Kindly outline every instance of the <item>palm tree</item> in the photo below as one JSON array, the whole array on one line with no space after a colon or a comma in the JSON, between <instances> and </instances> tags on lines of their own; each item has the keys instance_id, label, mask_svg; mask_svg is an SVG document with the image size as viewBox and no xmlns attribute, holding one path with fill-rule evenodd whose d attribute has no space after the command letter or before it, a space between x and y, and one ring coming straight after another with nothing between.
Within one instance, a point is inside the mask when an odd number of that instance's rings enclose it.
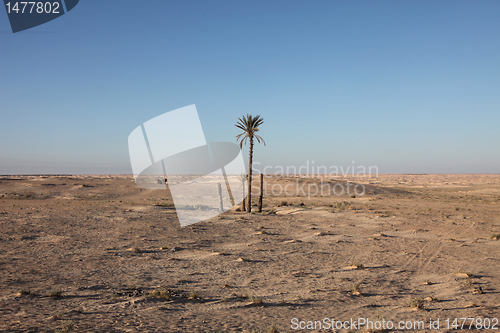
<instances>
[{"instance_id":1,"label":"palm tree","mask_svg":"<svg viewBox=\"0 0 500 333\"><path fill-rule=\"evenodd\" d=\"M260 143L262 142L265 145L263 138L256 134L260 130L259 126L263 124L265 120L258 115L254 117L248 114L240 118L235 126L244 131L236 136L236 140L240 142L240 149L242 146L248 139L249 143L249 156L248 179L248 191L247 212L251 213L251 195L252 173L253 152L254 138Z\"/></svg>"}]
</instances>

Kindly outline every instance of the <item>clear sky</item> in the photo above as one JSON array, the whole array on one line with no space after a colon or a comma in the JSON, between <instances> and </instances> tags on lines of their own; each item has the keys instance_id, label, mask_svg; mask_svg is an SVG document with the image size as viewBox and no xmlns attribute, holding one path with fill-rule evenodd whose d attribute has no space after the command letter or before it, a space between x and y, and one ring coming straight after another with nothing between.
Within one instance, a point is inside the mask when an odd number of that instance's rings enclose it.
<instances>
[{"instance_id":1,"label":"clear sky","mask_svg":"<svg viewBox=\"0 0 500 333\"><path fill-rule=\"evenodd\" d=\"M196 103L207 141L233 141L239 130L233 126L238 117L247 113L261 115L265 121L260 132L268 144L256 146L254 161L273 166L304 165L308 161L327 166L378 166L380 173L500 173L500 1L237 1L123 0L89 1L82 0L73 10L57 19L24 32L12 34L5 9L0 8L0 174L53 173L131 173L127 142L129 133L140 124L165 112Z\"/></svg>"}]
</instances>

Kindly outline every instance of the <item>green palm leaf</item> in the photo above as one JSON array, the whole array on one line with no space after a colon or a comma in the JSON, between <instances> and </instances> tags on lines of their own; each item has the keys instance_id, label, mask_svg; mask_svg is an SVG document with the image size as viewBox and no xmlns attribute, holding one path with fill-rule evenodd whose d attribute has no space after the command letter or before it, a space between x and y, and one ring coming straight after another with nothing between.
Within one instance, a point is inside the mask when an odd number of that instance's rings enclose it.
<instances>
[{"instance_id":1,"label":"green palm leaf","mask_svg":"<svg viewBox=\"0 0 500 333\"><path fill-rule=\"evenodd\" d=\"M236 136L236 141L240 143L240 148L249 141L249 157L248 180L248 194L247 211L251 213L251 194L252 172L253 151L254 139L256 139L258 143L263 143L265 146L266 144L262 136L255 134L260 131L259 125L260 127L264 122L263 118L260 117L260 115L254 116L247 114L246 116L242 116L235 125L239 129L244 131Z\"/></svg>"}]
</instances>

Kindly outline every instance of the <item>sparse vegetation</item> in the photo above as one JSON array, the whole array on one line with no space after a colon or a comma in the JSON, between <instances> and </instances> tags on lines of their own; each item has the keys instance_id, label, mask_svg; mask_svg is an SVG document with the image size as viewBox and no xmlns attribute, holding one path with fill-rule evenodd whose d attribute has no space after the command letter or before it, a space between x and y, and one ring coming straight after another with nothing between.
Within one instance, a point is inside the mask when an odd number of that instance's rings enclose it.
<instances>
[{"instance_id":1,"label":"sparse vegetation","mask_svg":"<svg viewBox=\"0 0 500 333\"><path fill-rule=\"evenodd\" d=\"M31 291L23 289L20 289L18 293L21 295L31 295Z\"/></svg>"},{"instance_id":2,"label":"sparse vegetation","mask_svg":"<svg viewBox=\"0 0 500 333\"><path fill-rule=\"evenodd\" d=\"M171 300L171 292L168 290L154 290L150 293L150 297L153 298L158 298L163 299L169 301Z\"/></svg>"},{"instance_id":3,"label":"sparse vegetation","mask_svg":"<svg viewBox=\"0 0 500 333\"><path fill-rule=\"evenodd\" d=\"M199 298L199 296L195 291L191 291L188 296L188 298L194 300L198 300Z\"/></svg>"},{"instance_id":4,"label":"sparse vegetation","mask_svg":"<svg viewBox=\"0 0 500 333\"><path fill-rule=\"evenodd\" d=\"M160 206L168 208L175 208L175 204L172 202L160 202L162 203L157 203L156 206Z\"/></svg>"},{"instance_id":5,"label":"sparse vegetation","mask_svg":"<svg viewBox=\"0 0 500 333\"><path fill-rule=\"evenodd\" d=\"M248 298L248 302L253 303L251 304L261 305L263 303L261 298L255 297L256 296L252 296Z\"/></svg>"},{"instance_id":6,"label":"sparse vegetation","mask_svg":"<svg viewBox=\"0 0 500 333\"><path fill-rule=\"evenodd\" d=\"M73 332L73 331L75 324L72 320L66 320L61 323L60 329L55 332L60 333L69 333Z\"/></svg>"},{"instance_id":7,"label":"sparse vegetation","mask_svg":"<svg viewBox=\"0 0 500 333\"><path fill-rule=\"evenodd\" d=\"M402 318L419 320L451 308L453 313L467 312L467 307L481 307L470 310L472 315L484 315L499 299L495 289L497 246L500 241L499 203L473 198L490 192L474 190L487 187L481 183L457 188L465 199L454 199L434 181L435 187L420 187L427 179L416 184L421 192L401 196L401 201L390 195L397 189L382 183L365 186L377 188L378 194L351 199L348 195L310 198L280 195L269 200L266 211L282 211L275 215L250 216L234 209L207 221L180 228L177 224L175 210L153 209L152 204L166 201L161 198L165 193L139 190L131 177L127 176L127 187L97 185L86 193L108 191L95 199L72 200L72 193L81 190L69 185L67 189L50 188L51 200L0 200L0 220L14 222L5 225L0 240L22 251L4 251L4 260L19 269L19 277L6 272L5 307L14 309L14 319L21 321L10 330L60 332L61 321L72 319L75 323L74 332L84 331L88 320L94 331L106 331L111 323L91 319L95 309L112 308L119 319L137 306L144 311L158 311L182 319L185 331L221 332L237 325L248 332L267 332L270 324L279 322L270 317L257 322L228 316L224 320L235 320L235 325L217 326L206 311L213 307L251 313L277 311L292 319L295 309L326 304L332 299L357 305L346 310L349 316L360 311L373 320L387 316L387 312L397 308ZM24 180L17 192L25 192L25 183L39 196L39 183ZM156 322L159 330L167 331L171 323ZM276 181L270 178L265 188L268 193ZM0 185L14 187L15 183L0 180ZM272 261L285 259L286 265L275 265ZM88 232L84 239L70 238ZM424 304L412 301L418 297L423 299ZM441 218L443 213L453 215L448 219ZM139 247L143 252L135 253L133 246ZM282 185L293 182L284 177ZM56 287L63 292L48 293ZM11 329L0 324L0 331ZM136 206L132 207L129 197L135 200ZM128 192L120 198L122 189ZM345 210L338 214L337 207ZM2 193L12 191L1 188ZM113 195L116 200L106 200Z\"/></svg>"},{"instance_id":8,"label":"sparse vegetation","mask_svg":"<svg viewBox=\"0 0 500 333\"><path fill-rule=\"evenodd\" d=\"M237 261L244 262L250 262L251 260L250 258L246 257L241 257L237 259Z\"/></svg>"},{"instance_id":9,"label":"sparse vegetation","mask_svg":"<svg viewBox=\"0 0 500 333\"><path fill-rule=\"evenodd\" d=\"M481 286L476 284L472 279L468 279L465 283L464 281L464 288L468 290L472 293L477 294L482 294L484 293L483 290Z\"/></svg>"},{"instance_id":10,"label":"sparse vegetation","mask_svg":"<svg viewBox=\"0 0 500 333\"><path fill-rule=\"evenodd\" d=\"M50 290L48 295L53 298L58 298L62 296L62 292L58 289L54 289Z\"/></svg>"},{"instance_id":11,"label":"sparse vegetation","mask_svg":"<svg viewBox=\"0 0 500 333\"><path fill-rule=\"evenodd\" d=\"M365 269L365 268L364 264L363 264L358 261L355 262L354 263L353 261L352 266L359 270Z\"/></svg>"},{"instance_id":12,"label":"sparse vegetation","mask_svg":"<svg viewBox=\"0 0 500 333\"><path fill-rule=\"evenodd\" d=\"M62 314L59 312L56 313L51 316L51 318L54 320L60 320L62 318Z\"/></svg>"},{"instance_id":13,"label":"sparse vegetation","mask_svg":"<svg viewBox=\"0 0 500 333\"><path fill-rule=\"evenodd\" d=\"M29 191L21 193L13 192L5 194L5 198L7 199L26 200L41 199L45 199L49 196L38 195L33 192ZM2 195L2 198L4 198L4 195Z\"/></svg>"},{"instance_id":14,"label":"sparse vegetation","mask_svg":"<svg viewBox=\"0 0 500 333\"><path fill-rule=\"evenodd\" d=\"M349 205L351 204L345 201L342 202L338 202L337 204L337 208L339 211L343 211L347 209Z\"/></svg>"},{"instance_id":15,"label":"sparse vegetation","mask_svg":"<svg viewBox=\"0 0 500 333\"><path fill-rule=\"evenodd\" d=\"M279 333L276 325L271 325L268 329L267 333Z\"/></svg>"},{"instance_id":16,"label":"sparse vegetation","mask_svg":"<svg viewBox=\"0 0 500 333\"><path fill-rule=\"evenodd\" d=\"M425 301L421 298L415 298L411 300L410 305L413 309L414 308L422 310L425 309Z\"/></svg>"},{"instance_id":17,"label":"sparse vegetation","mask_svg":"<svg viewBox=\"0 0 500 333\"><path fill-rule=\"evenodd\" d=\"M359 295L363 294L361 292L361 283L359 282L357 283L353 283L352 290L354 295Z\"/></svg>"}]
</instances>

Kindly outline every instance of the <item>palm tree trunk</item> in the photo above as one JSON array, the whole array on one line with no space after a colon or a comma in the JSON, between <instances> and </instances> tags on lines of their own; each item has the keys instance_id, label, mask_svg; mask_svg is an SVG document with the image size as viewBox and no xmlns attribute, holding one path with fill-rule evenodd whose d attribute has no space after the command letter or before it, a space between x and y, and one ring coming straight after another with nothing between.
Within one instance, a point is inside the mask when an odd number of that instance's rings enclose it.
<instances>
[{"instance_id":1,"label":"palm tree trunk","mask_svg":"<svg viewBox=\"0 0 500 333\"><path fill-rule=\"evenodd\" d=\"M262 212L263 198L263 178L264 174L262 172L260 175L260 189L258 205L258 211L259 213Z\"/></svg>"},{"instance_id":2,"label":"palm tree trunk","mask_svg":"<svg viewBox=\"0 0 500 333\"><path fill-rule=\"evenodd\" d=\"M248 178L248 189L247 194L248 192L247 212L251 213L251 207L252 201L251 203L252 185L252 172L253 152L253 137L250 137L249 144L249 157Z\"/></svg>"},{"instance_id":3,"label":"palm tree trunk","mask_svg":"<svg viewBox=\"0 0 500 333\"><path fill-rule=\"evenodd\" d=\"M245 181L242 181L242 197L243 199L241 203L241 211L243 212L247 211L246 210L245 204L246 206L245 197Z\"/></svg>"}]
</instances>

